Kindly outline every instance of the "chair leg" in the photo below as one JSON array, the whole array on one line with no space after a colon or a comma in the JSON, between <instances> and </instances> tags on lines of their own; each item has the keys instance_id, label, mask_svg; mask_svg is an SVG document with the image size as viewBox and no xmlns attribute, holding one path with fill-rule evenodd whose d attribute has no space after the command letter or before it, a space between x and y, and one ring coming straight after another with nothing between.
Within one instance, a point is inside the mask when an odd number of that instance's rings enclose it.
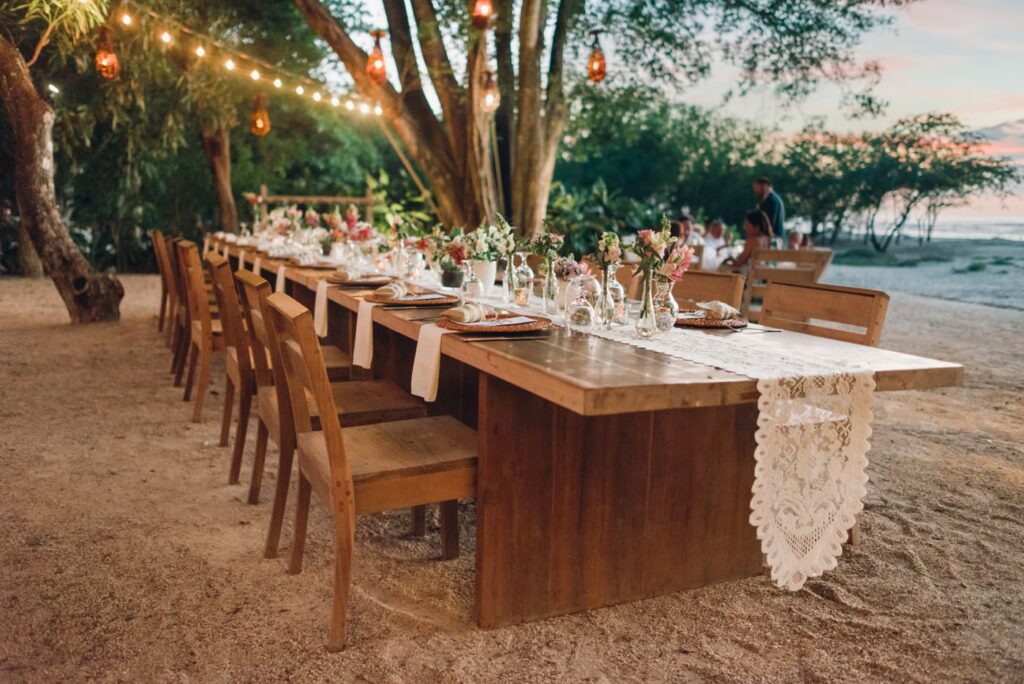
<instances>
[{"instance_id":1,"label":"chair leg","mask_svg":"<svg viewBox=\"0 0 1024 684\"><path fill-rule=\"evenodd\" d=\"M183 400L188 402L191 398L191 392L193 384L198 356L198 349L190 344L189 348L188 363L188 371L184 389Z\"/></svg>"},{"instance_id":2,"label":"chair leg","mask_svg":"<svg viewBox=\"0 0 1024 684\"><path fill-rule=\"evenodd\" d=\"M242 458L244 452L251 409L252 395L246 391L241 391L239 399L239 421L236 429L236 433L229 475L229 484L238 484L239 480Z\"/></svg>"},{"instance_id":3,"label":"chair leg","mask_svg":"<svg viewBox=\"0 0 1024 684\"><path fill-rule=\"evenodd\" d=\"M279 449L280 454L278 470L278 477L274 495L271 518L265 547L264 558L276 558L279 546L280 535L283 524L294 455L294 446L282 440L282 444Z\"/></svg>"},{"instance_id":4,"label":"chair leg","mask_svg":"<svg viewBox=\"0 0 1024 684\"><path fill-rule=\"evenodd\" d=\"M258 503L268 439L268 431L261 418L258 429L256 448L248 498L248 504L254 504Z\"/></svg>"},{"instance_id":5,"label":"chair leg","mask_svg":"<svg viewBox=\"0 0 1024 684\"><path fill-rule=\"evenodd\" d=\"M860 547L862 540L861 535L860 522L858 518L849 532L849 536L848 543L854 547Z\"/></svg>"},{"instance_id":6,"label":"chair leg","mask_svg":"<svg viewBox=\"0 0 1024 684\"><path fill-rule=\"evenodd\" d=\"M160 302L160 307L158 321L158 332L162 332L164 328L167 311L168 299L169 295L165 287L162 287Z\"/></svg>"},{"instance_id":7,"label":"chair leg","mask_svg":"<svg viewBox=\"0 0 1024 684\"><path fill-rule=\"evenodd\" d=\"M172 362L169 372L175 374L180 363L180 358L182 346L182 329L175 323L171 332L171 338L170 347L172 355ZM175 386L177 386L177 381Z\"/></svg>"},{"instance_id":8,"label":"chair leg","mask_svg":"<svg viewBox=\"0 0 1024 684\"><path fill-rule=\"evenodd\" d=\"M199 353L199 373L192 419L192 422L198 423L202 421L202 413L207 393L208 395L212 369L212 360L213 352L212 348L204 348Z\"/></svg>"},{"instance_id":9,"label":"chair leg","mask_svg":"<svg viewBox=\"0 0 1024 684\"><path fill-rule=\"evenodd\" d=\"M224 447L229 445L229 441L233 403L235 391L235 386L230 377L225 374L225 392L221 431L219 446Z\"/></svg>"},{"instance_id":10,"label":"chair leg","mask_svg":"<svg viewBox=\"0 0 1024 684\"><path fill-rule=\"evenodd\" d=\"M451 560L459 557L459 521L458 500L440 502L441 545L442 549L442 559Z\"/></svg>"},{"instance_id":11,"label":"chair leg","mask_svg":"<svg viewBox=\"0 0 1024 684\"><path fill-rule=\"evenodd\" d=\"M177 317L177 304L175 299L169 295L168 308L168 316L167 327L165 330L165 345L170 346L173 350L173 337L178 328Z\"/></svg>"},{"instance_id":12,"label":"chair leg","mask_svg":"<svg viewBox=\"0 0 1024 684\"><path fill-rule=\"evenodd\" d=\"M339 651L344 649L349 594L350 590L353 541L348 525L342 521L336 524L336 549L334 583L334 592L328 646L328 651Z\"/></svg>"},{"instance_id":13,"label":"chair leg","mask_svg":"<svg viewBox=\"0 0 1024 684\"><path fill-rule=\"evenodd\" d=\"M414 537L422 537L425 535L426 519L426 505L420 505L418 506L414 506L411 510L412 518L410 535Z\"/></svg>"},{"instance_id":14,"label":"chair leg","mask_svg":"<svg viewBox=\"0 0 1024 684\"><path fill-rule=\"evenodd\" d=\"M296 506L296 515L290 563L288 573L293 574L301 574L304 552L304 548L311 492L311 485L300 469L298 491Z\"/></svg>"}]
</instances>

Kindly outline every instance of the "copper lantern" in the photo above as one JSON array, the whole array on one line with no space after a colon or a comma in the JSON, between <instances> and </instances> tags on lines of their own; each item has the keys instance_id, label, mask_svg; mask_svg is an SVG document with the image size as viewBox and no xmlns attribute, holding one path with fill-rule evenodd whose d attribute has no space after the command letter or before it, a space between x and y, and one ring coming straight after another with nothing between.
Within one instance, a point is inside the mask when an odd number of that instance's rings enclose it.
<instances>
[{"instance_id":1,"label":"copper lantern","mask_svg":"<svg viewBox=\"0 0 1024 684\"><path fill-rule=\"evenodd\" d=\"M118 77L120 69L119 60L113 49L109 28L105 26L100 28L100 44L96 54L95 61L96 69L100 76L106 79L114 79Z\"/></svg>"},{"instance_id":2,"label":"copper lantern","mask_svg":"<svg viewBox=\"0 0 1024 684\"><path fill-rule=\"evenodd\" d=\"M597 83L601 81L605 78L607 70L607 63L599 42L599 34L603 31L599 30L593 30L589 32L593 37L592 50L587 63L587 74L590 81Z\"/></svg>"},{"instance_id":3,"label":"copper lantern","mask_svg":"<svg viewBox=\"0 0 1024 684\"><path fill-rule=\"evenodd\" d=\"M481 29L487 28L494 15L494 8L492 0L476 0L473 7L472 14L472 24L474 28Z\"/></svg>"},{"instance_id":4,"label":"copper lantern","mask_svg":"<svg viewBox=\"0 0 1024 684\"><path fill-rule=\"evenodd\" d=\"M385 84L387 77L385 62L381 44L381 40L387 33L380 30L376 30L371 33L375 40L373 49L368 59L366 69L367 74L374 83L379 86Z\"/></svg>"},{"instance_id":5,"label":"copper lantern","mask_svg":"<svg viewBox=\"0 0 1024 684\"><path fill-rule=\"evenodd\" d=\"M265 106L263 94L256 95L254 107L250 117L250 130L252 134L258 137L262 137L268 134L271 129L271 124L269 114Z\"/></svg>"}]
</instances>

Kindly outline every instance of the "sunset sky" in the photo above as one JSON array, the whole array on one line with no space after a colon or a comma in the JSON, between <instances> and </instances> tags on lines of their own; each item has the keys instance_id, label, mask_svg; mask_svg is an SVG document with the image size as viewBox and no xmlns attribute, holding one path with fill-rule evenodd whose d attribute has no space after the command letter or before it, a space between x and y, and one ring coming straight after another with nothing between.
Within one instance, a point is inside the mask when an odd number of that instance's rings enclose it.
<instances>
[{"instance_id":1,"label":"sunset sky","mask_svg":"<svg viewBox=\"0 0 1024 684\"><path fill-rule=\"evenodd\" d=\"M879 127L902 115L936 111L954 112L975 129L1024 118L1024 0L921 0L898 12L894 25L868 35L858 51L862 59L880 59L884 69L877 94L891 103L886 116L876 121L849 121L838 108L839 94L834 87L824 87L803 104L783 106L765 92L752 94L723 108L728 113L778 124L788 130L798 129L812 116L826 116L830 125L839 128ZM686 100L709 106L717 106L733 81L724 69L683 95Z\"/></svg>"}]
</instances>

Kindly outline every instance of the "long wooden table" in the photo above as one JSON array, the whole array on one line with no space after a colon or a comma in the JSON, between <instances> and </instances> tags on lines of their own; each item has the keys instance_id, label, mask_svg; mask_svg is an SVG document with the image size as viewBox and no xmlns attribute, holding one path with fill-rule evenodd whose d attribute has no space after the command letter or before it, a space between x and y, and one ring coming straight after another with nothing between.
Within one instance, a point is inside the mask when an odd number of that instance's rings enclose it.
<instances>
[{"instance_id":1,"label":"long wooden table","mask_svg":"<svg viewBox=\"0 0 1024 684\"><path fill-rule=\"evenodd\" d=\"M494 627L584 610L758 574L763 561L754 528L748 522L754 470L757 389L753 379L591 336L567 336L557 329L545 339L468 341L456 335L444 335L438 399L428 407L431 414L450 414L478 431L476 615L479 626ZM854 359L873 369L879 392L960 385L963 373L961 365L783 331L764 336L765 350ZM390 379L408 389L419 328L439 311L375 307L373 376ZM351 350L360 292L332 287L329 291L329 341ZM327 271L287 268L287 292L312 309L317 284ZM262 256L263 275L273 281L281 262Z\"/></svg>"}]
</instances>

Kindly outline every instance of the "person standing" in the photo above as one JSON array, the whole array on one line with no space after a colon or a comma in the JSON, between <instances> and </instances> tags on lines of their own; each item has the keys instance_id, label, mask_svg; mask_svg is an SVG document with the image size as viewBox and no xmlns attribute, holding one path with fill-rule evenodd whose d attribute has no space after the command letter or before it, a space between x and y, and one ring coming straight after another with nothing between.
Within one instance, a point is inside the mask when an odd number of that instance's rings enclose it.
<instances>
[{"instance_id":1,"label":"person standing","mask_svg":"<svg viewBox=\"0 0 1024 684\"><path fill-rule=\"evenodd\" d=\"M785 207L782 198L774 191L772 181L766 177L759 177L753 184L753 192L758 201L758 209L764 212L770 221L773 236L781 240L785 245Z\"/></svg>"}]
</instances>

